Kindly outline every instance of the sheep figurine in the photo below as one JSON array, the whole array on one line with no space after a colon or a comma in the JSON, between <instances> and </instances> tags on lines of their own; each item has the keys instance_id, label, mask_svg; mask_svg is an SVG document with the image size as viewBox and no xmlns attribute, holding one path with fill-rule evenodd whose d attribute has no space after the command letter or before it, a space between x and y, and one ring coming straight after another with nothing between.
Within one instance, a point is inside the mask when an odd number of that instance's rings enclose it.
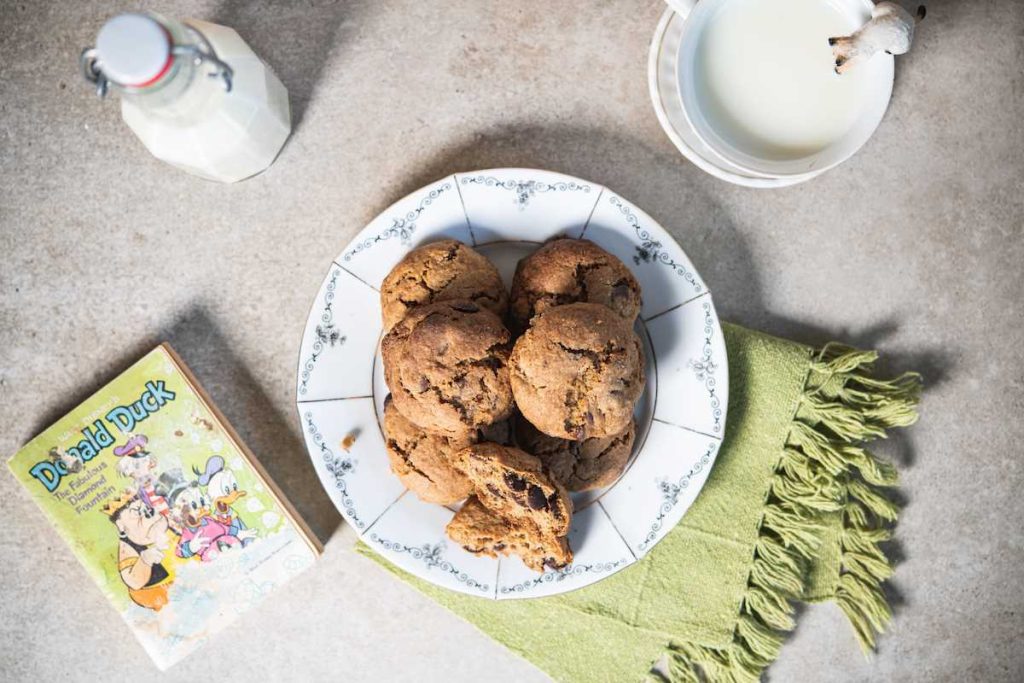
<instances>
[{"instance_id":1,"label":"sheep figurine","mask_svg":"<svg viewBox=\"0 0 1024 683\"><path fill-rule=\"evenodd\" d=\"M842 74L858 63L866 60L879 51L884 51L889 54L903 54L909 51L913 37L916 22L923 19L926 11L924 6L919 6L915 17L902 7L894 2L885 1L877 3L872 11L872 19L849 36L828 38L835 58L835 73Z\"/></svg>"}]
</instances>

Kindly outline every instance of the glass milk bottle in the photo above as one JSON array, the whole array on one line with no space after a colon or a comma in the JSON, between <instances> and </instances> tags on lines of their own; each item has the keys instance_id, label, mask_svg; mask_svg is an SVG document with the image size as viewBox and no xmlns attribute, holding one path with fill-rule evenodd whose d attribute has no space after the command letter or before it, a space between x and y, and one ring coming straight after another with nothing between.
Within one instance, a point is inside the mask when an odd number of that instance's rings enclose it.
<instances>
[{"instance_id":1,"label":"glass milk bottle","mask_svg":"<svg viewBox=\"0 0 1024 683\"><path fill-rule=\"evenodd\" d=\"M181 22L151 13L118 15L106 23L98 34L96 46L82 52L83 75L95 85L101 98L111 88L120 94L123 120L154 156L185 171L204 178L229 183L245 179L266 169L274 160L290 134L291 124L287 91L280 81L232 28L192 19Z\"/></svg>"}]
</instances>

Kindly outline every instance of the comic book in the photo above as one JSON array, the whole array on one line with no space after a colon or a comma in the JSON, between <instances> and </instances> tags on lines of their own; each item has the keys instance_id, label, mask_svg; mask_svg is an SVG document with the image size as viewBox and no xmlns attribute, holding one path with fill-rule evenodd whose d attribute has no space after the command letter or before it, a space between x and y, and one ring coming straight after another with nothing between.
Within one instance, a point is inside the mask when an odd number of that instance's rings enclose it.
<instances>
[{"instance_id":1,"label":"comic book","mask_svg":"<svg viewBox=\"0 0 1024 683\"><path fill-rule=\"evenodd\" d=\"M312 564L322 548L174 352L166 343L156 348L58 422L33 439L8 461L9 468L51 521L161 670L187 655L276 588Z\"/></svg>"}]
</instances>

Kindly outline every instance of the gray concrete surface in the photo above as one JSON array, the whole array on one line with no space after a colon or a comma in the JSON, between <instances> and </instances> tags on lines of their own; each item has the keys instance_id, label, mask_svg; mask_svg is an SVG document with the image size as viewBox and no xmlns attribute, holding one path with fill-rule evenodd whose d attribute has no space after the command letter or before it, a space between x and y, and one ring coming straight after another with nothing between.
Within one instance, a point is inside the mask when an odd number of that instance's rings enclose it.
<instances>
[{"instance_id":1,"label":"gray concrete surface","mask_svg":"<svg viewBox=\"0 0 1024 683\"><path fill-rule=\"evenodd\" d=\"M804 186L769 192L738 189L706 176L679 157L658 126L646 92L647 45L662 8L660 2L380 2L164 2L158 8L170 14L211 18L235 26L279 73L292 95L298 126L278 162L263 176L229 188L193 179L153 160L120 122L115 102L98 102L78 79L75 59L106 17L135 3L0 0L0 452L7 455L159 340L171 340L328 545L323 561L242 621L236 632L161 677L11 476L0 475L0 677L9 680L544 680L543 674L352 552L354 536L328 502L305 455L293 403L298 348L303 321L328 262L364 223L392 201L437 176L480 167L522 165L560 170L607 184L637 202L674 233L713 288L723 318L808 342L840 339L883 350L889 370L919 369L929 381L921 422L884 449L903 466L905 506L894 551L901 559L892 589L897 617L873 660L863 658L837 608L809 608L769 676L775 681L1012 681L1024 678L1024 553L1021 521L1024 300L1024 9L1017 0L931 0L912 55L900 58L893 101L879 132L853 160Z\"/></svg>"}]
</instances>

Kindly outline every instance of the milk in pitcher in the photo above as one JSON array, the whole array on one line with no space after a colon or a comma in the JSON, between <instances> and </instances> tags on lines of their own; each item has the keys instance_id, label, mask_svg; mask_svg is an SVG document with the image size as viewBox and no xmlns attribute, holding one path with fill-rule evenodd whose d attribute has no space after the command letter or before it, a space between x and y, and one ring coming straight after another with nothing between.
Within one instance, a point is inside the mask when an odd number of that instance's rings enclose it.
<instances>
[{"instance_id":1,"label":"milk in pitcher","mask_svg":"<svg viewBox=\"0 0 1024 683\"><path fill-rule=\"evenodd\" d=\"M773 159L794 159L811 155L846 135L859 119L866 98L868 70L858 68L840 76L834 72L834 60L827 37L851 33L859 25L856 17L829 0L732 0L721 7L708 23L700 37L694 85L705 116L727 142L751 155Z\"/></svg>"}]
</instances>

